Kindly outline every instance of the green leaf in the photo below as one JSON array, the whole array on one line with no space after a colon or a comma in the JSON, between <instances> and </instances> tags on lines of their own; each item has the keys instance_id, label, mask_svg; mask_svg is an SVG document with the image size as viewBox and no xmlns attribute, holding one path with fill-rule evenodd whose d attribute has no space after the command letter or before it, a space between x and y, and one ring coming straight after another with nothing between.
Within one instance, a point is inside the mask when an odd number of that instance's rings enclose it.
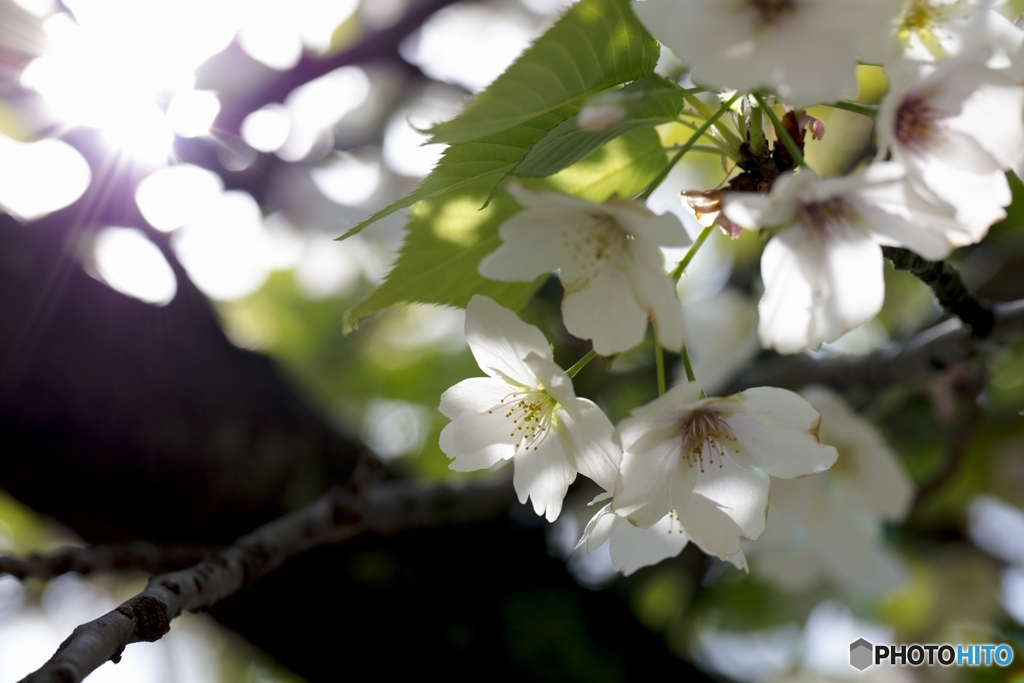
<instances>
[{"instance_id":1,"label":"green leaf","mask_svg":"<svg viewBox=\"0 0 1024 683\"><path fill-rule=\"evenodd\" d=\"M409 207L417 202L451 192L456 192L485 180L493 187L513 169L537 142L560 123L577 111L575 107L567 106L544 114L532 120L478 140L453 144L446 149L437 165L415 191L378 211L345 233L340 239L344 239L356 234L372 223L400 209Z\"/></svg>"},{"instance_id":2,"label":"green leaf","mask_svg":"<svg viewBox=\"0 0 1024 683\"><path fill-rule=\"evenodd\" d=\"M519 177L543 177L551 175L576 162L592 151L619 136L634 130L651 127L676 120L684 105L683 93L679 86L657 75L649 75L613 93L596 98L603 104L613 104L621 106L624 111L623 119L604 130L596 132L581 129L578 124L578 114L564 121L549 132L545 137L532 147L528 154L518 163L511 173Z\"/></svg>"},{"instance_id":3,"label":"green leaf","mask_svg":"<svg viewBox=\"0 0 1024 683\"><path fill-rule=\"evenodd\" d=\"M595 202L602 202L613 196L632 198L640 192L660 173L667 163L667 153L654 129L647 128L630 132L613 140L592 152L579 162L543 180L523 181L524 185L554 190Z\"/></svg>"},{"instance_id":4,"label":"green leaf","mask_svg":"<svg viewBox=\"0 0 1024 683\"><path fill-rule=\"evenodd\" d=\"M472 295L478 293L488 296L505 306L517 311L526 304L542 281L531 283L512 283L487 280L477 273L477 265L482 258L501 244L497 228L521 208L511 197L502 193L484 209L479 209L493 188L492 180L478 180L458 191L420 201L412 210L405 241L397 261L384 282L365 299L348 311L345 316L345 326L350 327L364 317L399 303L418 302L465 307Z\"/></svg>"},{"instance_id":5,"label":"green leaf","mask_svg":"<svg viewBox=\"0 0 1024 683\"><path fill-rule=\"evenodd\" d=\"M397 261L383 284L345 314L345 327L352 327L362 318L399 303L417 302L464 307L473 294L483 294L514 310L521 310L546 278L529 283L513 283L488 280L476 272L480 260L500 245L499 227L521 208L507 193L499 192L485 209L479 208L491 194L495 179L486 175L455 190L423 199L412 208L405 241ZM644 129L626 134L596 150L576 164L549 178L524 182L527 186L557 190L599 203L612 196L633 196L649 183L666 164L666 154L655 131Z\"/></svg>"},{"instance_id":6,"label":"green leaf","mask_svg":"<svg viewBox=\"0 0 1024 683\"><path fill-rule=\"evenodd\" d=\"M657 42L638 21L626 0L580 0L484 91L451 121L439 124L432 129L433 141L454 142L476 139L509 128L570 104L578 104L584 98L653 72L661 50Z\"/></svg>"}]
</instances>

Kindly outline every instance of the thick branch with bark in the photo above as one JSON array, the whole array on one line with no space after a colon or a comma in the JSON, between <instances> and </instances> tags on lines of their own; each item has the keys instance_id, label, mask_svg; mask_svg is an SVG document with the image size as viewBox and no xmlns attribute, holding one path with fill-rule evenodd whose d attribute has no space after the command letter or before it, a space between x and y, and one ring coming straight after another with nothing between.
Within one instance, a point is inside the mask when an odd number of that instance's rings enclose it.
<instances>
[{"instance_id":1,"label":"thick branch with bark","mask_svg":"<svg viewBox=\"0 0 1024 683\"><path fill-rule=\"evenodd\" d=\"M206 556L217 551L221 547L192 544L176 544L163 546L146 542L132 542L120 544L108 544L89 547L64 548L51 553L35 554L25 558L0 557L0 574L9 574L20 580L31 578L46 580L71 572L84 575L105 571L141 571L152 574L159 574L184 568L198 563Z\"/></svg>"},{"instance_id":2,"label":"thick branch with bark","mask_svg":"<svg viewBox=\"0 0 1024 683\"><path fill-rule=\"evenodd\" d=\"M146 589L104 616L78 627L44 666L24 679L23 683L77 683L108 660L117 663L128 644L157 641L169 631L171 621L185 610L202 611L267 575L289 559L319 546L343 541L370 530L386 533L447 522L462 522L492 517L515 500L510 479L506 478L478 486L420 485L405 481L383 483L357 497L347 489L335 489L306 506L260 528L193 567L152 578Z\"/></svg>"}]
</instances>

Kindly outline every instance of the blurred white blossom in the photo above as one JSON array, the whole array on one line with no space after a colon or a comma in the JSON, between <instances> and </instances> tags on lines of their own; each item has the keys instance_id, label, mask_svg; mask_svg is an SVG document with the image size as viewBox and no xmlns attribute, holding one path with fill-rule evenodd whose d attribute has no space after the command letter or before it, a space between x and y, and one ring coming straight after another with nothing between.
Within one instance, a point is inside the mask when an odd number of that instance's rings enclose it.
<instances>
[{"instance_id":1,"label":"blurred white blossom","mask_svg":"<svg viewBox=\"0 0 1024 683\"><path fill-rule=\"evenodd\" d=\"M860 595L879 595L897 587L906 579L906 570L899 558L884 545L883 523L899 523L908 513L915 489L898 457L870 423L853 412L838 394L822 386L806 387L801 393L822 415L821 442L835 447L839 454L836 464L821 476L776 482L772 489L772 504L766 532L746 549L755 572L783 588L796 591L805 590L824 581Z\"/></svg>"},{"instance_id":2,"label":"blurred white blossom","mask_svg":"<svg viewBox=\"0 0 1024 683\"><path fill-rule=\"evenodd\" d=\"M991 225L1006 215L1004 209L1012 199L1004 171L1012 168L1019 176L1024 170L1024 89L1006 75L989 69L978 55L971 54L937 64L907 63L888 69L891 86L879 109L876 128L880 158L888 153L908 167L908 180L917 185L919 194L930 194L955 207L957 220L964 228L949 235L952 246L961 246L979 241Z\"/></svg>"},{"instance_id":3,"label":"blurred white blossom","mask_svg":"<svg viewBox=\"0 0 1024 683\"><path fill-rule=\"evenodd\" d=\"M689 66L696 81L718 87L745 91L760 88L770 88L792 106L800 107L857 95L855 72L858 55L877 40L877 36L889 30L898 10L896 0L785 0L770 2L751 0L724 2L720 0L643 0L633 3L633 9L647 29Z\"/></svg>"}]
</instances>

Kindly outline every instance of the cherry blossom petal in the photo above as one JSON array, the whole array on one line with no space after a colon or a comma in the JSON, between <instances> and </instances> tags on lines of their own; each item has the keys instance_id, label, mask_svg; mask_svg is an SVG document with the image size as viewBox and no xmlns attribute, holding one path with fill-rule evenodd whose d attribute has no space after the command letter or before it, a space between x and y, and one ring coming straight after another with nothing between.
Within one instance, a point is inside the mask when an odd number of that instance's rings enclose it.
<instances>
[{"instance_id":1,"label":"cherry blossom petal","mask_svg":"<svg viewBox=\"0 0 1024 683\"><path fill-rule=\"evenodd\" d=\"M763 253L761 262L765 291L759 306L760 319L759 332L763 345L773 347L781 353L795 353L806 348L816 349L824 342L834 340L873 317L881 308L884 296L883 261L880 247L868 235L855 230L837 229L822 237L809 229L798 228L785 231L770 240Z\"/></svg>"},{"instance_id":2,"label":"cherry blossom petal","mask_svg":"<svg viewBox=\"0 0 1024 683\"><path fill-rule=\"evenodd\" d=\"M571 209L584 214L594 206L591 202L560 193L527 188L516 182L511 182L507 188L508 193L515 198L517 202L527 209L537 209L547 211L556 211L560 209Z\"/></svg>"},{"instance_id":3,"label":"cherry blossom petal","mask_svg":"<svg viewBox=\"0 0 1024 683\"><path fill-rule=\"evenodd\" d=\"M453 470L463 472L489 468L502 459L510 459L515 453L514 443L518 443L520 437L511 435L509 420L499 411L478 413L474 411L464 411L443 429L440 435L440 447L443 452L454 458L450 465Z\"/></svg>"},{"instance_id":4,"label":"cherry blossom petal","mask_svg":"<svg viewBox=\"0 0 1024 683\"><path fill-rule=\"evenodd\" d=\"M537 386L541 387L550 396L555 399L563 409L573 414L577 414L577 400L571 380L565 372L549 357L543 357L531 352L524 358L524 362L529 368L536 378Z\"/></svg>"},{"instance_id":5,"label":"cherry blossom petal","mask_svg":"<svg viewBox=\"0 0 1024 683\"><path fill-rule=\"evenodd\" d=\"M635 201L612 198L604 206L606 211L615 217L616 221L621 228L635 237L652 244L668 247L685 247L691 245L692 241L678 217L671 213L657 215L653 213L644 205Z\"/></svg>"},{"instance_id":6,"label":"cherry blossom petal","mask_svg":"<svg viewBox=\"0 0 1024 683\"><path fill-rule=\"evenodd\" d=\"M571 456L566 454L558 438L545 438L531 448L523 448L515 453L513 484L520 502L525 504L528 496L532 501L534 510L537 515L545 516L548 522L552 522L559 516L567 489L576 476L576 469Z\"/></svg>"},{"instance_id":7,"label":"cherry blossom petal","mask_svg":"<svg viewBox=\"0 0 1024 683\"><path fill-rule=\"evenodd\" d=\"M835 448L819 444L820 415L807 401L789 391L767 387L743 391L744 405L748 407L748 413L737 413L724 419L737 441L730 443L730 455L740 466L761 469L772 476L786 479L808 475L825 470L835 463L837 456Z\"/></svg>"},{"instance_id":8,"label":"cherry blossom petal","mask_svg":"<svg viewBox=\"0 0 1024 683\"><path fill-rule=\"evenodd\" d=\"M750 192L724 192L722 199L723 212L728 219L746 229L757 229L764 227L787 225L796 219L800 203L799 198L807 189L819 181L812 171L806 170L799 173L788 172L780 176L775 182L771 193L767 196Z\"/></svg>"},{"instance_id":9,"label":"cherry blossom petal","mask_svg":"<svg viewBox=\"0 0 1024 683\"><path fill-rule=\"evenodd\" d=\"M562 422L562 428L558 430L559 436L565 438L568 443L563 443L563 449L574 454L577 470L609 492L614 492L622 453L614 427L600 408L588 399L576 399L577 415L572 415L566 411L556 411L556 418Z\"/></svg>"},{"instance_id":10,"label":"cherry blossom petal","mask_svg":"<svg viewBox=\"0 0 1024 683\"><path fill-rule=\"evenodd\" d=\"M971 236L970 241L954 244L962 246L980 241L987 233L989 227L1007 216L1004 208L1013 199L1005 174L1001 170L985 174L963 171L947 164L934 162L918 164L918 174L925 186L956 209L956 218L966 229L966 234Z\"/></svg>"},{"instance_id":11,"label":"cherry blossom petal","mask_svg":"<svg viewBox=\"0 0 1024 683\"><path fill-rule=\"evenodd\" d=\"M949 205L937 206L929 204L915 192L911 184L900 182L865 191L862 195L864 201L857 204L856 209L860 215L862 223L884 244L906 247L927 259L938 260L946 257L954 244L966 238L966 228L956 220L954 207Z\"/></svg>"},{"instance_id":12,"label":"cherry blossom petal","mask_svg":"<svg viewBox=\"0 0 1024 683\"><path fill-rule=\"evenodd\" d=\"M652 243L644 241L634 241L628 248L635 265L627 271L638 306L647 314L654 326L659 343L664 348L678 352L684 343L684 329L681 305L673 281L664 273L662 252Z\"/></svg>"},{"instance_id":13,"label":"cherry blossom petal","mask_svg":"<svg viewBox=\"0 0 1024 683\"><path fill-rule=\"evenodd\" d=\"M755 539L764 531L768 510L769 476L764 471L744 468L738 465L730 458L717 458L718 464L713 463L706 465L698 477L693 490L695 494L699 494L716 503L739 527L743 537L749 540ZM729 449L729 442L725 442L725 447Z\"/></svg>"},{"instance_id":14,"label":"cherry blossom petal","mask_svg":"<svg viewBox=\"0 0 1024 683\"><path fill-rule=\"evenodd\" d=\"M466 340L480 368L489 375L509 380L521 387L537 387L536 378L524 360L528 354L534 353L541 357L551 357L549 344L539 329L523 322L511 311L500 306L488 297L475 295L468 304L466 318Z\"/></svg>"},{"instance_id":15,"label":"cherry blossom petal","mask_svg":"<svg viewBox=\"0 0 1024 683\"><path fill-rule=\"evenodd\" d=\"M852 411L839 394L824 386L810 386L802 389L800 394L822 413L822 441L837 446L841 463L839 471L832 474L843 479L868 510L888 520L900 522L908 514L914 493L914 486L896 454L872 424Z\"/></svg>"},{"instance_id":16,"label":"cherry blossom petal","mask_svg":"<svg viewBox=\"0 0 1024 683\"><path fill-rule=\"evenodd\" d=\"M1024 89L1015 83L996 83L990 82L997 76L988 68L977 68L973 83L977 84L970 96L963 99L959 114L946 122L948 130L966 137L992 157L997 168L1009 168L1020 162L1024 152ZM966 74L958 74L954 78L971 78Z\"/></svg>"},{"instance_id":17,"label":"cherry blossom petal","mask_svg":"<svg viewBox=\"0 0 1024 683\"><path fill-rule=\"evenodd\" d=\"M618 518L610 535L609 548L613 566L625 576L629 576L642 567L654 565L665 559L677 556L688 545L689 538L678 524L667 515L648 529L637 528L624 519Z\"/></svg>"},{"instance_id":18,"label":"cherry blossom petal","mask_svg":"<svg viewBox=\"0 0 1024 683\"><path fill-rule=\"evenodd\" d=\"M539 276L557 270L567 256L568 243L561 237L563 231L570 229L581 217L579 209L558 207L552 210L536 210L528 209L515 215L501 226L499 233L503 241L499 248L481 260L478 270L481 275L494 280L518 282L531 282Z\"/></svg>"},{"instance_id":19,"label":"cherry blossom petal","mask_svg":"<svg viewBox=\"0 0 1024 683\"><path fill-rule=\"evenodd\" d=\"M627 522L614 514L611 510L611 505L607 504L598 511L591 519L585 528L577 548L586 542L588 553L593 553L607 540L619 523Z\"/></svg>"},{"instance_id":20,"label":"cherry blossom petal","mask_svg":"<svg viewBox=\"0 0 1024 683\"><path fill-rule=\"evenodd\" d=\"M688 408L697 404L700 398L701 388L696 382L684 382L673 387L664 395L643 406L636 408L617 426L624 448L636 452L646 452L660 442L668 439L680 432L682 419L686 416Z\"/></svg>"},{"instance_id":21,"label":"cherry blossom petal","mask_svg":"<svg viewBox=\"0 0 1024 683\"><path fill-rule=\"evenodd\" d=\"M740 542L742 531L733 519L714 502L701 495L691 495L685 507L677 511L686 534L706 553L716 555L723 558L735 555L741 551Z\"/></svg>"},{"instance_id":22,"label":"cherry blossom petal","mask_svg":"<svg viewBox=\"0 0 1024 683\"><path fill-rule=\"evenodd\" d=\"M627 518L634 524L642 528L648 528L660 520L668 511L682 507L691 495L699 470L681 461L680 441L664 441L650 450L642 453L624 452L612 507L616 514Z\"/></svg>"},{"instance_id":23,"label":"cherry blossom petal","mask_svg":"<svg viewBox=\"0 0 1024 683\"><path fill-rule=\"evenodd\" d=\"M442 394L439 409L441 413L450 419L455 419L465 411L483 412L500 404L502 400L510 394L511 387L502 379L488 378L469 378L451 387Z\"/></svg>"},{"instance_id":24,"label":"cherry blossom petal","mask_svg":"<svg viewBox=\"0 0 1024 683\"><path fill-rule=\"evenodd\" d=\"M570 262L563 265L561 272L562 283L565 292L562 304L563 321L567 330L576 337L592 340L595 351L602 356L613 355L637 346L643 339L646 330L647 314L640 308L630 285L631 280L627 270L632 264L625 263L630 256L623 251L617 251L608 260L594 263L591 270L581 270Z\"/></svg>"},{"instance_id":25,"label":"cherry blossom petal","mask_svg":"<svg viewBox=\"0 0 1024 683\"><path fill-rule=\"evenodd\" d=\"M633 3L634 11L650 32L692 67L694 80L725 88L749 90L761 87L772 88L793 105L799 107L855 94L856 55L866 36L884 31L897 13L893 0L862 0L855 4L830 0L812 0L796 3L788 10L770 18L755 2L722 2L718 0L647 0Z\"/></svg>"}]
</instances>

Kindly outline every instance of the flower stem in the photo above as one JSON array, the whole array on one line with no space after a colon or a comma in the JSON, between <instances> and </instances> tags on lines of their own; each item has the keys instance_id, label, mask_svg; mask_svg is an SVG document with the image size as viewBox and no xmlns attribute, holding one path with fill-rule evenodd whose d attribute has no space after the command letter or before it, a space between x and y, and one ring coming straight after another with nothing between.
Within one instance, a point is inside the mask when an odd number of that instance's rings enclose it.
<instances>
[{"instance_id":1,"label":"flower stem","mask_svg":"<svg viewBox=\"0 0 1024 683\"><path fill-rule=\"evenodd\" d=\"M878 108L875 106L843 101L838 101L825 105L833 108L840 109L856 113L872 118L876 117Z\"/></svg>"},{"instance_id":2,"label":"flower stem","mask_svg":"<svg viewBox=\"0 0 1024 683\"><path fill-rule=\"evenodd\" d=\"M709 118L711 116L711 112L703 102L687 89L683 89L682 92L684 100L694 108L699 114L705 118Z\"/></svg>"},{"instance_id":3,"label":"flower stem","mask_svg":"<svg viewBox=\"0 0 1024 683\"><path fill-rule=\"evenodd\" d=\"M755 93L754 97L770 118L778 136L798 166L806 166L803 155L796 143L783 126L775 113L766 103L762 95Z\"/></svg>"},{"instance_id":4,"label":"flower stem","mask_svg":"<svg viewBox=\"0 0 1024 683\"><path fill-rule=\"evenodd\" d=\"M673 272L672 277L675 282L679 281L686 268L696 255L703 244L709 237L715 226L716 225L712 224L704 228Z\"/></svg>"},{"instance_id":5,"label":"flower stem","mask_svg":"<svg viewBox=\"0 0 1024 683\"><path fill-rule=\"evenodd\" d=\"M760 105L755 107L750 107L750 122L748 130L748 134L751 154L759 155L766 145L763 126L762 109Z\"/></svg>"},{"instance_id":6,"label":"flower stem","mask_svg":"<svg viewBox=\"0 0 1024 683\"><path fill-rule=\"evenodd\" d=\"M685 344L681 351L681 355L688 382L695 382L696 380Z\"/></svg>"},{"instance_id":7,"label":"flower stem","mask_svg":"<svg viewBox=\"0 0 1024 683\"><path fill-rule=\"evenodd\" d=\"M698 141L716 121L728 111L735 100L739 97L738 93L729 100L721 105L697 130L679 149L664 169L658 175L635 199L642 201L648 199L654 191L665 179L676 164Z\"/></svg>"},{"instance_id":8,"label":"flower stem","mask_svg":"<svg viewBox=\"0 0 1024 683\"><path fill-rule=\"evenodd\" d=\"M655 335L655 356L657 372L658 392L658 396L663 396L666 391L665 366L662 348L657 338L657 335Z\"/></svg>"},{"instance_id":9,"label":"flower stem","mask_svg":"<svg viewBox=\"0 0 1024 683\"><path fill-rule=\"evenodd\" d=\"M567 370L566 373L570 378L574 378L578 372L594 358L597 356L596 351L592 349L583 357Z\"/></svg>"}]
</instances>

